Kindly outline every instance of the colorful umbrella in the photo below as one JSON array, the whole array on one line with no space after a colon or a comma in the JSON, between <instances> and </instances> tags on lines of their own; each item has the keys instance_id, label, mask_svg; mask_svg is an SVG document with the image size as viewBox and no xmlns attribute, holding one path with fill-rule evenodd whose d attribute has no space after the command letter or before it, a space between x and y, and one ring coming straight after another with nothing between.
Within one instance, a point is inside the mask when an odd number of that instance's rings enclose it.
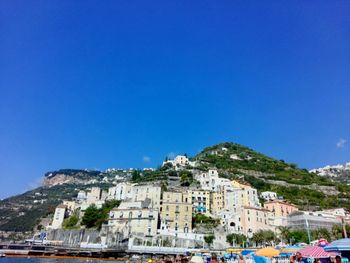
<instances>
[{"instance_id":1,"label":"colorful umbrella","mask_svg":"<svg viewBox=\"0 0 350 263\"><path fill-rule=\"evenodd\" d=\"M294 246L289 246L281 250L281 252L287 253L291 253L291 254L295 253L302 248L301 246L293 245Z\"/></svg>"},{"instance_id":2,"label":"colorful umbrella","mask_svg":"<svg viewBox=\"0 0 350 263\"><path fill-rule=\"evenodd\" d=\"M312 257L315 258L327 258L331 256L333 257L337 255L337 253L332 252L328 252L324 250L324 248L317 246L308 246L298 250L304 258Z\"/></svg>"},{"instance_id":3,"label":"colorful umbrella","mask_svg":"<svg viewBox=\"0 0 350 263\"><path fill-rule=\"evenodd\" d=\"M280 251L272 247L265 247L267 248L263 248L256 251L255 254L258 256L272 257L277 256L279 255Z\"/></svg>"},{"instance_id":4,"label":"colorful umbrella","mask_svg":"<svg viewBox=\"0 0 350 263\"><path fill-rule=\"evenodd\" d=\"M340 239L332 242L325 247L325 251L350 251L350 238L343 238L345 239Z\"/></svg>"},{"instance_id":5,"label":"colorful umbrella","mask_svg":"<svg viewBox=\"0 0 350 263\"><path fill-rule=\"evenodd\" d=\"M242 252L241 250L241 255L245 256L250 254L254 252L253 250L243 250Z\"/></svg>"}]
</instances>

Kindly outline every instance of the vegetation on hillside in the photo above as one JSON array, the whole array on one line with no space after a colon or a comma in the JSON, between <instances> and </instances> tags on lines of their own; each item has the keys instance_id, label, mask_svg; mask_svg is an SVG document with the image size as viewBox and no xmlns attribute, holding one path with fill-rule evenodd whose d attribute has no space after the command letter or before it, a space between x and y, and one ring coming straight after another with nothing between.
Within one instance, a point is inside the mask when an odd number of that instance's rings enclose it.
<instances>
[{"instance_id":1,"label":"vegetation on hillside","mask_svg":"<svg viewBox=\"0 0 350 263\"><path fill-rule=\"evenodd\" d=\"M206 148L192 159L200 162L202 169L216 168L221 171L220 176L235 179L239 175L243 175L244 180L248 182L259 191L273 191L294 203L303 209L316 208L344 207L350 210L350 186L342 184L309 172L307 170L298 168L296 164L289 164L282 160L278 160L271 158L239 144L229 143L225 143ZM331 196L325 195L322 191L299 187L312 184L327 186L332 186L341 193L337 195ZM283 181L289 184L293 184L296 186L278 185L269 183L265 180ZM259 176L252 175L255 171Z\"/></svg>"},{"instance_id":2,"label":"vegetation on hillside","mask_svg":"<svg viewBox=\"0 0 350 263\"><path fill-rule=\"evenodd\" d=\"M81 221L81 225L88 227L86 228L91 228L95 227L99 229L101 228L102 224L107 222L109 213L114 207L118 207L120 205L120 201L118 200L109 200L104 203L100 209L97 208L94 204L90 206L87 208Z\"/></svg>"}]
</instances>

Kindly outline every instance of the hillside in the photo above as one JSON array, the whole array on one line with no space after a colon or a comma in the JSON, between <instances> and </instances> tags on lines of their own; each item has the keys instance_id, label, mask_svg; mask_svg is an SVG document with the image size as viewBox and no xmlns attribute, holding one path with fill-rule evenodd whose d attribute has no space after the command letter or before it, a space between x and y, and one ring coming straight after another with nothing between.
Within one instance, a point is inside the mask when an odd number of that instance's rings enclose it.
<instances>
[{"instance_id":1,"label":"hillside","mask_svg":"<svg viewBox=\"0 0 350 263\"><path fill-rule=\"evenodd\" d=\"M319 176L315 173L311 173L305 169L298 168L296 164L287 163L283 160L277 160L260 153L241 145L233 143L223 143L206 148L192 159L197 161L200 169L217 168L220 175L224 177L235 178L240 177L247 181L260 191L275 191L280 195L296 204L302 209L315 209L333 207L345 207L350 209L349 196L350 198L350 187L328 178Z\"/></svg>"},{"instance_id":2,"label":"hillside","mask_svg":"<svg viewBox=\"0 0 350 263\"><path fill-rule=\"evenodd\" d=\"M9 198L0 201L0 231L16 231L21 232L32 231L34 227L40 224L40 218L53 213L56 206L64 200L70 200L76 197L79 190L84 190L94 186L98 186L106 189L112 185L117 180L127 180L131 175L131 170L113 169L109 169L105 171L96 171L73 169L59 169L61 170L47 172L44 176L43 182L43 186Z\"/></svg>"},{"instance_id":3,"label":"hillside","mask_svg":"<svg viewBox=\"0 0 350 263\"><path fill-rule=\"evenodd\" d=\"M119 169L109 169L103 172L86 170L66 169L45 173L43 186L19 195L0 201L0 231L30 231L40 223L40 218L53 212L56 205L64 199L73 199L79 191L95 186L107 188L117 181L122 180L131 180L138 183L161 182L163 187L181 187L179 185L197 187L192 175L212 168L218 169L220 176L232 179L240 179L248 182L259 191L273 191L296 204L301 209L308 209L315 210L323 208L344 207L350 210L350 186L324 176L319 176L315 173L311 173L305 169L300 169L296 165L272 158L241 145L233 143L223 143L206 148L192 159L196 164L194 168L189 166L179 170L166 166L153 170L144 171L132 169L127 170Z\"/></svg>"}]
</instances>

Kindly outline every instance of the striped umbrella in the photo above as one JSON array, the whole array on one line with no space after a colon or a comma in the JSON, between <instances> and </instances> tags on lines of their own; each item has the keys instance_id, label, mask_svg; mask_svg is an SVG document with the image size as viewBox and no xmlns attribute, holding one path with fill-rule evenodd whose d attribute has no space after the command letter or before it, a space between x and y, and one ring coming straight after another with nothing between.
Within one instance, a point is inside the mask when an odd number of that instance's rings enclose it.
<instances>
[{"instance_id":1,"label":"striped umbrella","mask_svg":"<svg viewBox=\"0 0 350 263\"><path fill-rule=\"evenodd\" d=\"M324 248L317 246L308 246L298 250L304 258L312 257L315 258L324 258L333 257L337 255L337 253L333 252L328 252L324 250Z\"/></svg>"},{"instance_id":2,"label":"striped umbrella","mask_svg":"<svg viewBox=\"0 0 350 263\"><path fill-rule=\"evenodd\" d=\"M324 249L327 251L350 251L350 238L343 238L345 239L341 239L334 241L327 245Z\"/></svg>"}]
</instances>

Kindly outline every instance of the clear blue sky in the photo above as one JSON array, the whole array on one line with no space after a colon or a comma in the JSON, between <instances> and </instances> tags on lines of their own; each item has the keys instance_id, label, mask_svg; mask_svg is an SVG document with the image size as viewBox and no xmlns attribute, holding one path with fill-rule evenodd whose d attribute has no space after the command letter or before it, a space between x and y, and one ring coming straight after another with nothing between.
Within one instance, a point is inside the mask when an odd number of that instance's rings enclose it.
<instances>
[{"instance_id":1,"label":"clear blue sky","mask_svg":"<svg viewBox=\"0 0 350 263\"><path fill-rule=\"evenodd\" d=\"M193 155L206 146L225 141L238 142L274 157L296 163L301 167L310 168L350 161L350 117L350 1L260 1L101 1L24 1L0 1L0 198L21 192L36 184L45 171L64 168L155 167L171 152Z\"/></svg>"}]
</instances>

